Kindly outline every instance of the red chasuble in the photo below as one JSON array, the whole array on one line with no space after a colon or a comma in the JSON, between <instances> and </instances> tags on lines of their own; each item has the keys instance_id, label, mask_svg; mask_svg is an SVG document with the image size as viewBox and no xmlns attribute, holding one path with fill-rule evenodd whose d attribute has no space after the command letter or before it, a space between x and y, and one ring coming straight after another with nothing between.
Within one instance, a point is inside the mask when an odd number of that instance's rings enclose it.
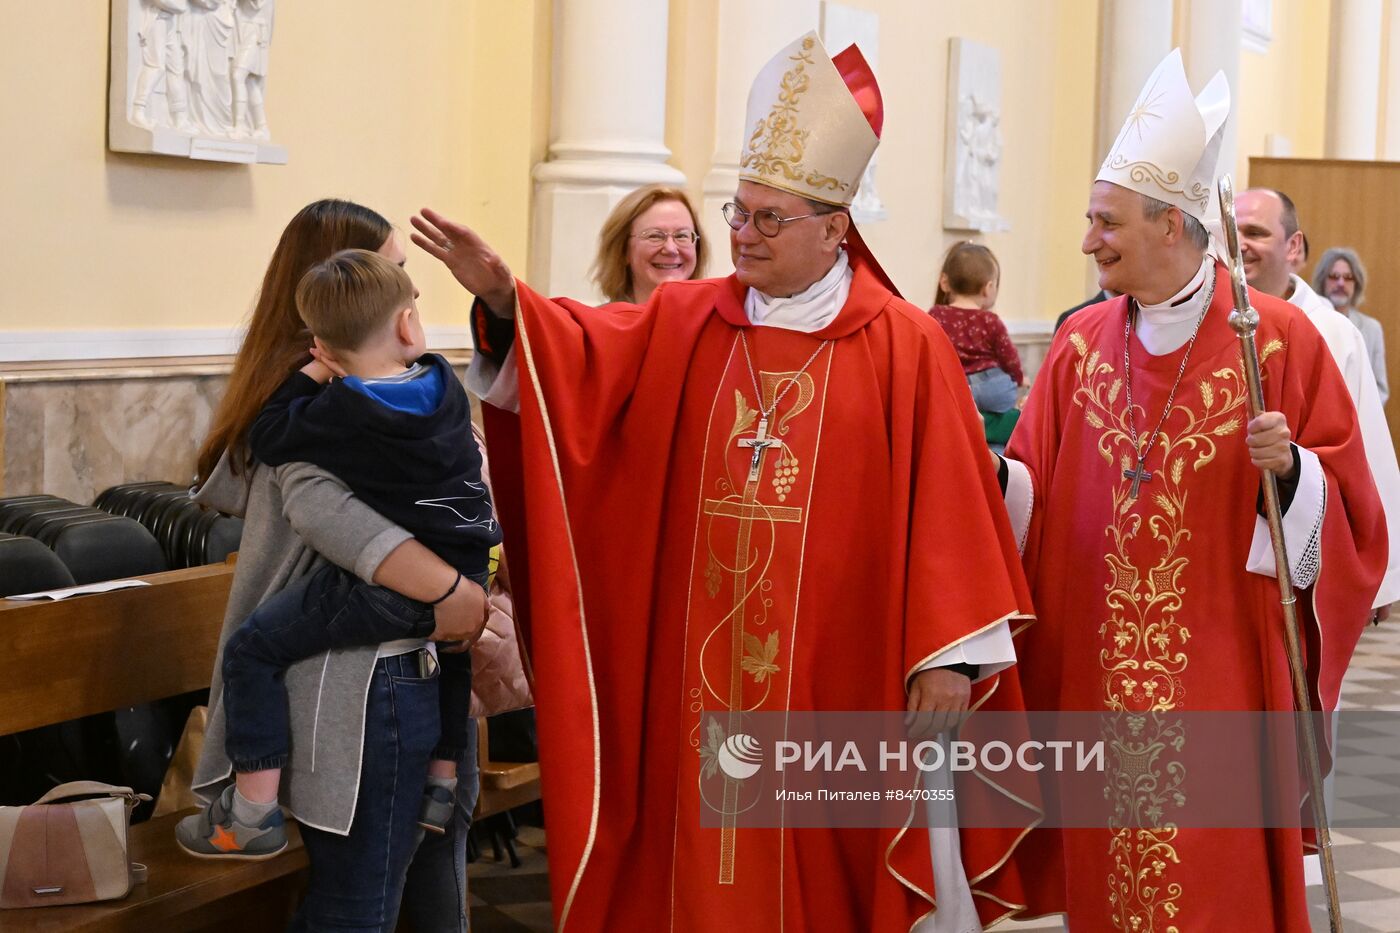
<instances>
[{"instance_id":1,"label":"red chasuble","mask_svg":"<svg viewBox=\"0 0 1400 933\"><path fill-rule=\"evenodd\" d=\"M1172 813L1192 792L1190 776L1173 767L1173 711L1294 709L1277 581L1244 569L1255 527L1259 474L1249 460L1245 440L1247 398L1238 339L1227 323L1232 301L1227 272L1217 266L1215 292L1160 437L1144 465L1151 476L1133 500L1126 472L1132 465L1124 370L1125 296L1078 312L1052 346L1006 454L1029 467L1036 505L1024 559L1040 621L1025 636L1021 680L1029 709L1156 711L1167 715L1150 721L1163 739L1145 772L1140 758L1109 756L1109 785L1118 794L1131 776L1138 792L1109 798L1122 810L1137 806L1163 816L1161 829L1036 830L1018 853L1034 913L1068 910L1072 930L1308 930L1302 873L1303 838L1299 829L1190 829L1172 824ZM1332 708L1386 562L1384 522L1348 393L1322 338L1297 307L1249 290L1262 321L1257 332L1266 408L1285 413L1295 442L1319 455L1327 487L1318 582L1298 594L1299 622L1309 642L1312 701ZM1186 348L1154 358L1132 336L1130 343L1134 425L1144 443L1162 413ZM1278 774L1298 767L1291 748L1274 766ZM1126 749L1142 737L1107 735Z\"/></svg>"},{"instance_id":2,"label":"red chasuble","mask_svg":"<svg viewBox=\"0 0 1400 933\"><path fill-rule=\"evenodd\" d=\"M748 325L737 279L666 283L645 307L549 301L518 284L521 417L489 412L488 437L516 587L526 573L553 903L565 931L904 931L933 908L933 880L926 830L702 828L699 784L709 745L701 715L718 711L904 710L906 682L929 657L1003 620L1025 618L1029 604L1015 544L958 359L942 331L921 310L894 296L872 267L855 255L850 299L832 324L814 335ZM1037 815L1029 811L1020 827L963 832L962 856L985 919L999 917L1023 902L1009 855ZM1021 709L1014 668L975 685L974 700L987 709ZM778 400L765 434L782 442L754 456L761 415ZM520 492L508 486L507 463L523 487L524 514L510 514ZM740 334L746 333L755 374L747 366Z\"/></svg>"}]
</instances>

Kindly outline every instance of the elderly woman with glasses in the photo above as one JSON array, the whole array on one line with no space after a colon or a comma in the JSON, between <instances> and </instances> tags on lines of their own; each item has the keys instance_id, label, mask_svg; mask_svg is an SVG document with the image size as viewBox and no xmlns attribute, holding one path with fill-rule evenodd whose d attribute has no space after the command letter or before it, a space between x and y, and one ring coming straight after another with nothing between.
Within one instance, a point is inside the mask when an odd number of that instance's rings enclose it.
<instances>
[{"instance_id":1,"label":"elderly woman with glasses","mask_svg":"<svg viewBox=\"0 0 1400 933\"><path fill-rule=\"evenodd\" d=\"M666 281L702 278L706 262L706 249L699 233L694 210L685 193L679 188L657 184L639 188L621 200L606 220L599 235L598 253L593 266L593 278L609 301L645 304L657 286Z\"/></svg>"}]
</instances>

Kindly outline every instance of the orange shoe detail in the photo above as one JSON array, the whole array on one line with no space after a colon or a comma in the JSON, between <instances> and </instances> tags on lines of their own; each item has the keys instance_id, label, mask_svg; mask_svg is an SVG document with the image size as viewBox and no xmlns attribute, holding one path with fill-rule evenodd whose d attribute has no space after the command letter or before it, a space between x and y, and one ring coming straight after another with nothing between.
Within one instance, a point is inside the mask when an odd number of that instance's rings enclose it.
<instances>
[{"instance_id":1,"label":"orange shoe detail","mask_svg":"<svg viewBox=\"0 0 1400 933\"><path fill-rule=\"evenodd\" d=\"M229 832L219 825L214 825L213 834L210 840L210 844L221 851L228 852L240 851L242 847L238 842L234 834Z\"/></svg>"}]
</instances>

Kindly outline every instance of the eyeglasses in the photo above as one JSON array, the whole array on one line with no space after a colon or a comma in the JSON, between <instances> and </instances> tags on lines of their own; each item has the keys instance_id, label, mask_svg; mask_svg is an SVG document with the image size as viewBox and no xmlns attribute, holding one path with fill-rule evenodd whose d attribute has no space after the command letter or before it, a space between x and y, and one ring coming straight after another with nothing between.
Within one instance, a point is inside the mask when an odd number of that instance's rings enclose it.
<instances>
[{"instance_id":1,"label":"eyeglasses","mask_svg":"<svg viewBox=\"0 0 1400 933\"><path fill-rule=\"evenodd\" d=\"M759 234L769 238L776 237L782 230L784 225L798 220L827 215L832 212L817 212L785 218L770 209L762 209L751 212L731 201L722 206L722 213L729 226L736 231L741 230L751 219Z\"/></svg>"},{"instance_id":2,"label":"eyeglasses","mask_svg":"<svg viewBox=\"0 0 1400 933\"><path fill-rule=\"evenodd\" d=\"M673 240L678 247L691 247L701 238L695 230L685 229L673 232L669 232L658 229L647 229L638 234L631 235L633 239L641 239L653 247L660 248L664 246L668 240Z\"/></svg>"},{"instance_id":3,"label":"eyeglasses","mask_svg":"<svg viewBox=\"0 0 1400 933\"><path fill-rule=\"evenodd\" d=\"M1353 274L1349 273L1330 273L1325 277L1329 281L1335 281L1354 282L1355 278Z\"/></svg>"}]
</instances>

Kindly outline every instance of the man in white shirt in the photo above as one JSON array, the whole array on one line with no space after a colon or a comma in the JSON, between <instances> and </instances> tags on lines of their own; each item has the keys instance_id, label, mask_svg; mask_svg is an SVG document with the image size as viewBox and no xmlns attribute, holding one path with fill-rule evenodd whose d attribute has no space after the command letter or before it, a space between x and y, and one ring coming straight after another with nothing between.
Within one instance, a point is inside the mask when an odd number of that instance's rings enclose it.
<instances>
[{"instance_id":1,"label":"man in white shirt","mask_svg":"<svg viewBox=\"0 0 1400 933\"><path fill-rule=\"evenodd\" d=\"M1236 199L1238 226L1248 285L1264 293L1287 300L1303 310L1322 335L1343 376L1355 406L1372 473L1386 514L1390 553L1385 577L1372 605L1378 622L1388 617L1391 604L1400 599L1400 470L1384 413L1376 379L1361 331L1290 269L1302 249L1303 236L1294 202L1284 193L1270 189L1257 188L1244 191Z\"/></svg>"}]
</instances>

